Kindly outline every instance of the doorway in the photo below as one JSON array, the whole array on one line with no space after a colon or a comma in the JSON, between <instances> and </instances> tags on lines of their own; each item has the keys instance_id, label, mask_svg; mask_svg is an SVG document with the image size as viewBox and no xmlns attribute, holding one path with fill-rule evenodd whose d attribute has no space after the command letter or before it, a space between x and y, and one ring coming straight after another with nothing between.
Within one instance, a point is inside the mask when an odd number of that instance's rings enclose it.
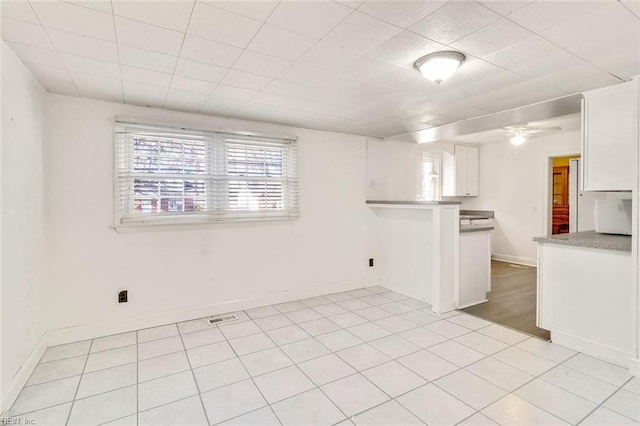
<instances>
[{"instance_id":1,"label":"doorway","mask_svg":"<svg viewBox=\"0 0 640 426\"><path fill-rule=\"evenodd\" d=\"M580 155L571 155L573 156L551 157L551 189L550 194L551 200L551 235L570 233L570 217L572 205L572 180L577 180L576 171L571 165L571 160L579 159Z\"/></svg>"}]
</instances>

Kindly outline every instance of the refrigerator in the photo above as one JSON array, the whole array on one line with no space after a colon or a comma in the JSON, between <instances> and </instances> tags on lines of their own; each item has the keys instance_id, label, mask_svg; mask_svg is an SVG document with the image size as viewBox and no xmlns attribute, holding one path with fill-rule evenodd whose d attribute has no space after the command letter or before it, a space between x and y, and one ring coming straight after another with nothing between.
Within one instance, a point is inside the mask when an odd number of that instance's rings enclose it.
<instances>
[{"instance_id":1,"label":"refrigerator","mask_svg":"<svg viewBox=\"0 0 640 426\"><path fill-rule=\"evenodd\" d=\"M593 212L594 210L594 201L606 198L606 192L586 192L581 190L580 179L581 181L581 168L580 159L571 159L569 169L569 213L570 217L569 232L579 232L591 230L595 229Z\"/></svg>"}]
</instances>

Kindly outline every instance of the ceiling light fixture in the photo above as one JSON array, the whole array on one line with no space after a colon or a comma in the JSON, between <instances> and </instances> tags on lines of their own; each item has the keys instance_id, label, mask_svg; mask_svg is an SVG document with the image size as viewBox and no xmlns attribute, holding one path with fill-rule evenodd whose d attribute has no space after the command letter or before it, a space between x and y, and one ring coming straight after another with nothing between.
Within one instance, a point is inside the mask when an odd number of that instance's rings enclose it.
<instances>
[{"instance_id":1,"label":"ceiling light fixture","mask_svg":"<svg viewBox=\"0 0 640 426\"><path fill-rule=\"evenodd\" d=\"M524 134L520 133L513 135L510 141L513 145L518 146L519 146L526 142L526 138Z\"/></svg>"},{"instance_id":2,"label":"ceiling light fixture","mask_svg":"<svg viewBox=\"0 0 640 426\"><path fill-rule=\"evenodd\" d=\"M453 51L439 51L420 58L414 64L415 68L426 78L438 84L441 83L455 73L456 70L461 66L465 59L465 55L459 52Z\"/></svg>"}]
</instances>

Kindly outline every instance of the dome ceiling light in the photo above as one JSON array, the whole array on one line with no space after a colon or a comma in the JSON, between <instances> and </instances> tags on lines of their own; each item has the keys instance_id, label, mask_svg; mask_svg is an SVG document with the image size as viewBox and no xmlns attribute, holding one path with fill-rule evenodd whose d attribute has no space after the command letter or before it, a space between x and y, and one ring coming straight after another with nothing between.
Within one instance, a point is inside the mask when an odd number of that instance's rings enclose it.
<instances>
[{"instance_id":1,"label":"dome ceiling light","mask_svg":"<svg viewBox=\"0 0 640 426\"><path fill-rule=\"evenodd\" d=\"M459 52L453 51L442 51L438 52L435 52L420 58L414 64L415 68L426 78L440 85L445 80L455 73L465 60L465 55Z\"/></svg>"}]
</instances>

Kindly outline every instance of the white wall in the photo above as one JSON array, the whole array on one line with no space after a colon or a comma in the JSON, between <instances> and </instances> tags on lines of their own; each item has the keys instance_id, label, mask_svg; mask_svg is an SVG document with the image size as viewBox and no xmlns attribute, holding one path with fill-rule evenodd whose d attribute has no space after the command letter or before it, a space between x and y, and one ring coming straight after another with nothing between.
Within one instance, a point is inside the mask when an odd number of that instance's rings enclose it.
<instances>
[{"instance_id":1,"label":"white wall","mask_svg":"<svg viewBox=\"0 0 640 426\"><path fill-rule=\"evenodd\" d=\"M421 153L419 144L390 141L381 141L370 139L367 142L367 168L368 182L367 199L374 200L416 200L416 196L421 193Z\"/></svg>"},{"instance_id":2,"label":"white wall","mask_svg":"<svg viewBox=\"0 0 640 426\"><path fill-rule=\"evenodd\" d=\"M43 249L44 245L43 228L43 204L42 121L44 92L31 74L3 41L2 48L2 129L0 164L0 233L1 237L0 310L1 333L0 342L0 401L6 404L16 375L45 333L44 311L45 290ZM0 406L0 411L8 407Z\"/></svg>"},{"instance_id":3,"label":"white wall","mask_svg":"<svg viewBox=\"0 0 640 426\"><path fill-rule=\"evenodd\" d=\"M535 265L537 257L537 245L531 238L548 234L545 225L547 204L545 187L548 183L549 157L578 154L581 150L581 132L568 132L531 139L517 149L508 142L480 146L479 197L464 197L461 209L495 210L495 229L493 233L492 248L493 256L502 260Z\"/></svg>"},{"instance_id":4,"label":"white wall","mask_svg":"<svg viewBox=\"0 0 640 426\"><path fill-rule=\"evenodd\" d=\"M138 320L168 313L280 293L308 290L331 284L364 284L369 271L367 264L366 149L364 137L240 121L54 95L47 97L46 133L47 195L47 225L50 235L48 253L51 262L48 322L51 329L122 322L124 328ZM113 193L113 116L126 116L140 119L182 124L194 127L215 127L299 136L299 175L301 187L301 217L298 221L242 225L220 225L199 229L119 234L112 229ZM116 304L117 291L129 289L129 303Z\"/></svg>"}]
</instances>

